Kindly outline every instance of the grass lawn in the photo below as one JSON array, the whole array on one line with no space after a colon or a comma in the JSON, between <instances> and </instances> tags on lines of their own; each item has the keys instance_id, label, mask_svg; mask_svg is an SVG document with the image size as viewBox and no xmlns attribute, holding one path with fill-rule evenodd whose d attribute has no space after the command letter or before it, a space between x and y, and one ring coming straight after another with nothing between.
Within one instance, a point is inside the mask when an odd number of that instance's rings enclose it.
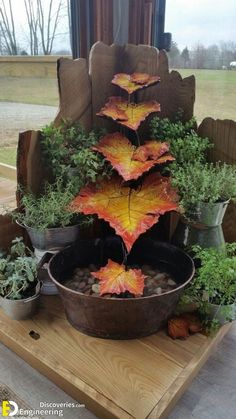
<instances>
[{"instance_id":1,"label":"grass lawn","mask_svg":"<svg viewBox=\"0 0 236 419\"><path fill-rule=\"evenodd\" d=\"M17 151L16 147L2 147L4 148L0 148L0 163L2 163L10 165L15 167L16 165L16 151Z\"/></svg>"},{"instance_id":2,"label":"grass lawn","mask_svg":"<svg viewBox=\"0 0 236 419\"><path fill-rule=\"evenodd\" d=\"M58 106L58 99L57 80L50 78L32 78L10 77L0 77L0 101L15 102L33 104Z\"/></svg>"},{"instance_id":3,"label":"grass lawn","mask_svg":"<svg viewBox=\"0 0 236 419\"><path fill-rule=\"evenodd\" d=\"M236 71L224 70L209 70L187 69L177 69L183 78L193 74L194 74L196 79L196 90L195 115L199 122L207 116L222 119L236 119Z\"/></svg>"}]
</instances>

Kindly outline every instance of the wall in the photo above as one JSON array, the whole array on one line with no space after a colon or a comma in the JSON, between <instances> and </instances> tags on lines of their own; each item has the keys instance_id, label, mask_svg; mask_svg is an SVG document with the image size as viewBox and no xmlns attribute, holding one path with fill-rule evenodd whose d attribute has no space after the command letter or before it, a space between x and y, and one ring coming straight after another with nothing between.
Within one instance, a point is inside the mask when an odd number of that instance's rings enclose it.
<instances>
[{"instance_id":1,"label":"wall","mask_svg":"<svg viewBox=\"0 0 236 419\"><path fill-rule=\"evenodd\" d=\"M56 78L57 60L61 56L0 56L0 77L29 77ZM69 55L68 58L72 58Z\"/></svg>"}]
</instances>

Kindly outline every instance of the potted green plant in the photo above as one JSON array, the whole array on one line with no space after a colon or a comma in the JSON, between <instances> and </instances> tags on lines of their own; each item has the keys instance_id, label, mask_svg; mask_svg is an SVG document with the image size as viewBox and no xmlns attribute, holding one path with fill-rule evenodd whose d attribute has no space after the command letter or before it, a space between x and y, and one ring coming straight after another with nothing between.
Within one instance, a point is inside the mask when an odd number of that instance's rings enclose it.
<instances>
[{"instance_id":1,"label":"potted green plant","mask_svg":"<svg viewBox=\"0 0 236 419\"><path fill-rule=\"evenodd\" d=\"M79 194L72 201L69 207L72 212L93 215L108 222L117 235L104 240L99 237L94 241L82 241L60 252L52 258L49 264L49 274L56 285L62 298L68 319L73 326L88 334L99 337L121 339L143 336L156 332L170 317L185 286L191 279L194 270L192 260L182 251L166 243L160 243L142 235L158 222L161 215L169 211L178 210L178 197L169 177L161 175L158 169L163 164L174 160L169 151L169 146L166 142L150 141L142 141L137 132L139 127L149 114L160 111L160 105L155 101L134 104L129 98L132 93L159 81L158 77L137 73L130 75L122 73L114 76L113 83L127 91L128 97L111 97L97 115L111 118L121 126L122 131L110 133L101 138L97 144L93 146L93 150L102 155L113 167L113 174L110 179L98 179L80 190Z\"/></svg>"},{"instance_id":2,"label":"potted green plant","mask_svg":"<svg viewBox=\"0 0 236 419\"><path fill-rule=\"evenodd\" d=\"M173 238L175 244L187 246L198 244L204 247L219 247L224 244L224 238L221 226L226 209L230 200L236 198L236 166L218 163L216 164L197 161L193 163L188 163L183 166L178 165L170 169L172 176L172 184L177 188L180 199L180 204L184 212Z\"/></svg>"},{"instance_id":3,"label":"potted green plant","mask_svg":"<svg viewBox=\"0 0 236 419\"><path fill-rule=\"evenodd\" d=\"M18 212L14 212L11 214L14 219L27 230L34 248L44 252L48 250L52 251L56 251L72 243L78 238L80 225L84 224L86 221L84 216L72 214L67 208L68 205L74 197L73 191L74 187L68 184L64 187L63 180L59 179L53 184L46 184L43 195L37 196L31 193L24 193L21 200L22 211Z\"/></svg>"},{"instance_id":4,"label":"potted green plant","mask_svg":"<svg viewBox=\"0 0 236 419\"><path fill-rule=\"evenodd\" d=\"M197 266L195 278L186 289L181 299L181 303L180 307L188 303L195 304L203 319L206 327L210 330L214 329L225 323L236 319L236 243L228 244L219 249L213 248L207 248L203 249L197 245L193 247L194 256Z\"/></svg>"},{"instance_id":5,"label":"potted green plant","mask_svg":"<svg viewBox=\"0 0 236 419\"><path fill-rule=\"evenodd\" d=\"M16 238L12 243L9 254L5 252L0 252L0 305L6 314L13 319L19 320L31 317L35 312L37 308L37 305L40 294L40 289L41 285L37 278L37 263L35 258L29 248L27 248L23 242L22 238Z\"/></svg>"}]
</instances>

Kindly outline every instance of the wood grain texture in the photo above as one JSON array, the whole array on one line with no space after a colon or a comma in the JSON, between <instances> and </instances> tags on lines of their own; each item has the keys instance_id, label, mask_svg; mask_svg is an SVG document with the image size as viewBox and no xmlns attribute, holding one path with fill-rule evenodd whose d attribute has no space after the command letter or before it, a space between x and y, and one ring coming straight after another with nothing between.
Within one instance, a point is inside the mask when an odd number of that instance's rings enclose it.
<instances>
[{"instance_id":1,"label":"wood grain texture","mask_svg":"<svg viewBox=\"0 0 236 419\"><path fill-rule=\"evenodd\" d=\"M201 335L192 336L186 341L173 341L162 332L147 338L136 340L122 341L102 340L83 335L71 327L66 320L59 297L43 297L41 305L41 310L33 319L19 322L11 321L0 311L0 340L34 367L47 376L70 395L82 402L99 417L106 418L128 418L143 419L149 417L157 418L167 412L168 406L172 406L187 384L194 376L199 367L209 355L215 343L221 339L229 327L223 328L213 340ZM36 341L29 337L29 330L34 330L40 334L40 339Z\"/></svg>"},{"instance_id":2,"label":"wood grain texture","mask_svg":"<svg viewBox=\"0 0 236 419\"><path fill-rule=\"evenodd\" d=\"M183 108L183 117L186 121L192 117L195 98L195 78L192 76L182 79L179 73L176 71L169 73L167 56L163 50L159 52L156 48L145 45L136 45L128 44L123 47L116 45L108 46L98 41L91 49L89 68L92 84L93 125L104 126L110 129L112 125L108 122L96 117L96 114L101 108L107 100L109 96L118 95L126 95L120 89L112 85L111 81L114 75L119 72L133 73L134 72L146 72L152 75L160 75L161 79L161 83L143 90L137 93L137 101L150 100L157 100L161 105L161 112L159 115L172 118L179 108Z\"/></svg>"},{"instance_id":3,"label":"wood grain texture","mask_svg":"<svg viewBox=\"0 0 236 419\"><path fill-rule=\"evenodd\" d=\"M228 120L215 120L211 118L205 118L200 125L198 129L198 132L201 137L208 137L214 144L214 148L211 149L209 153L209 160L213 162L221 161L230 164L236 165L236 121ZM236 241L236 204L231 202L227 209L224 219L223 224L223 229L226 242L232 242Z\"/></svg>"},{"instance_id":4,"label":"wood grain texture","mask_svg":"<svg viewBox=\"0 0 236 419\"><path fill-rule=\"evenodd\" d=\"M41 192L43 186L45 181L50 178L50 168L46 168L43 163L40 140L40 131L27 131L19 134L18 148L17 153L17 183L20 187L37 195ZM19 207L20 204L20 195L18 192L17 197L17 201Z\"/></svg>"},{"instance_id":5,"label":"wood grain texture","mask_svg":"<svg viewBox=\"0 0 236 419\"><path fill-rule=\"evenodd\" d=\"M56 126L60 123L63 118L68 118L74 121L80 121L86 130L91 130L91 114L92 110L91 103L91 85L88 74L87 61L81 58L74 60L62 58L58 60L57 71L59 94L60 103L59 107L59 111L55 119Z\"/></svg>"},{"instance_id":6,"label":"wood grain texture","mask_svg":"<svg viewBox=\"0 0 236 419\"><path fill-rule=\"evenodd\" d=\"M12 240L18 237L24 236L24 229L12 221L11 217L10 217L6 215L1 215L0 213L0 249L4 249L8 250L10 246Z\"/></svg>"}]
</instances>

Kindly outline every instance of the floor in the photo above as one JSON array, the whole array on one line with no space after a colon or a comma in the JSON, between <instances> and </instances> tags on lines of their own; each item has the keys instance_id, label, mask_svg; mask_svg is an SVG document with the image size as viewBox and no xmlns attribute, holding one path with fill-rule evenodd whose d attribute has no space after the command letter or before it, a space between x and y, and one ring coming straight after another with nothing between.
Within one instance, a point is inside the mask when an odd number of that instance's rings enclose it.
<instances>
[{"instance_id":1,"label":"floor","mask_svg":"<svg viewBox=\"0 0 236 419\"><path fill-rule=\"evenodd\" d=\"M5 178L1 177L0 178L0 214L1 214L10 209L14 209L16 206L16 200L15 196L16 192L16 184L15 182Z\"/></svg>"},{"instance_id":2,"label":"floor","mask_svg":"<svg viewBox=\"0 0 236 419\"><path fill-rule=\"evenodd\" d=\"M236 344L236 321L230 331L207 362L184 395L179 401L167 419L236 419L236 358L235 354ZM40 402L76 402L67 395L47 379L33 369L17 356L0 343L0 382L6 384L26 402L33 408L38 408ZM84 407L66 409L64 412L64 419L91 419L96 417ZM44 416L46 418L50 416Z\"/></svg>"}]
</instances>

